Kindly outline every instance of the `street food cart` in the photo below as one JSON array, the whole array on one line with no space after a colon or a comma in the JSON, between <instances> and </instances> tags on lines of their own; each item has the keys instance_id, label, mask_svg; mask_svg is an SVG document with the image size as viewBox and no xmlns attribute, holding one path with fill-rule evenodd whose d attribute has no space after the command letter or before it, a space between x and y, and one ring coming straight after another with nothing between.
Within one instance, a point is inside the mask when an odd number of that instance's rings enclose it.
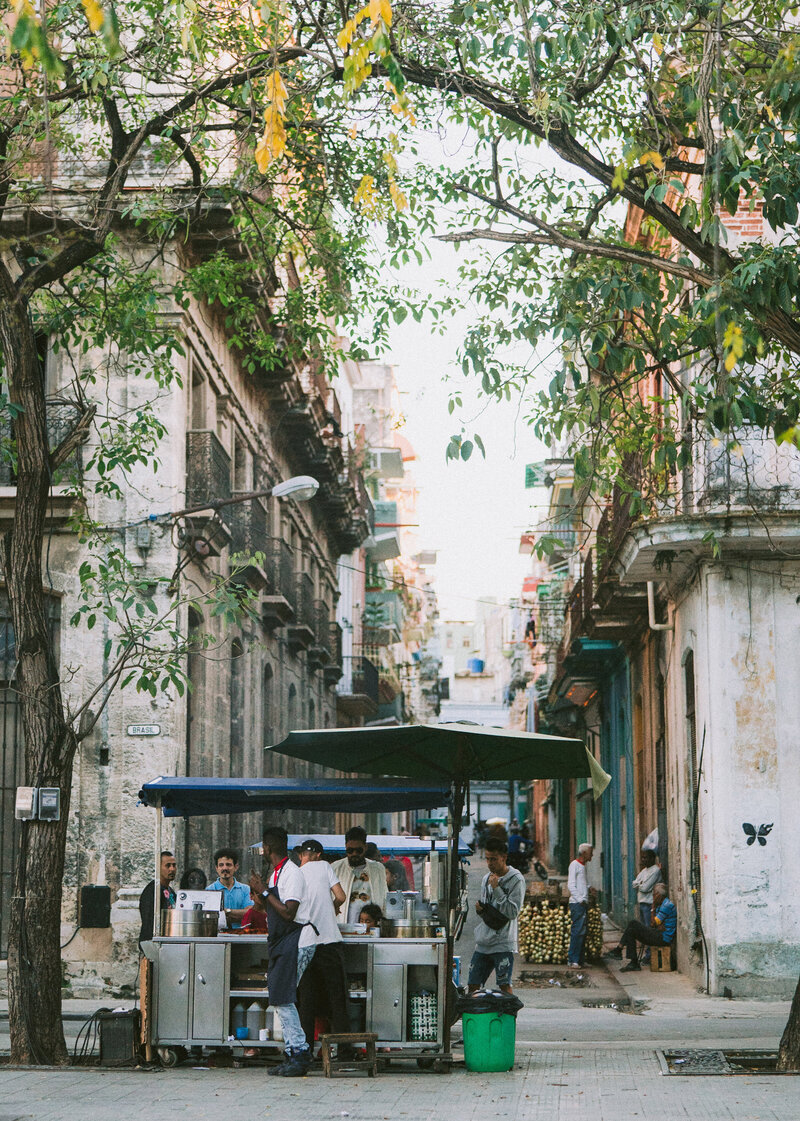
<instances>
[{"instance_id":1,"label":"street food cart","mask_svg":"<svg viewBox=\"0 0 800 1121\"><path fill-rule=\"evenodd\" d=\"M447 910L443 913L447 948L446 973L451 975L454 943L462 921L459 861L455 859L465 806L469 806L469 782L481 780L523 780L591 777L594 797L599 798L611 779L581 740L503 728L485 727L467 721L432 725L405 725L341 729L293 731L279 744L266 750L268 757L272 752L328 767L341 767L345 760L349 774L403 776L414 781L447 782L449 789ZM450 1027L455 1015L450 1006L451 994L445 1011L442 1046L444 1055L450 1051Z\"/></svg>"},{"instance_id":2,"label":"street food cart","mask_svg":"<svg viewBox=\"0 0 800 1121\"><path fill-rule=\"evenodd\" d=\"M409 838L379 838L383 853L412 855L420 861L420 890L406 893L387 907L387 918L380 935L349 934L344 937L349 1013L353 1030L376 1032L382 1059L417 1059L421 1065L447 1064L451 1057L444 1047L448 981L447 941L442 917L450 912L448 846ZM148 1042L167 1066L176 1064L181 1051L206 1048L275 1049L282 1044L270 1025L266 935L216 931L199 934L165 934L157 912L152 939L142 945L151 975L143 1007ZM442 785L409 786L408 782L340 780L313 781L173 778L163 777L146 784L140 793L141 802L156 809L156 876L158 880L162 818L215 813L270 812L273 816L290 809L339 811L344 804L353 814L408 809L428 809L446 802L450 791ZM234 1026L244 1007L250 1021L264 1027L237 1041ZM343 838L320 838L328 851L343 853ZM175 914L163 911L164 921ZM290 845L306 838L290 838Z\"/></svg>"}]
</instances>

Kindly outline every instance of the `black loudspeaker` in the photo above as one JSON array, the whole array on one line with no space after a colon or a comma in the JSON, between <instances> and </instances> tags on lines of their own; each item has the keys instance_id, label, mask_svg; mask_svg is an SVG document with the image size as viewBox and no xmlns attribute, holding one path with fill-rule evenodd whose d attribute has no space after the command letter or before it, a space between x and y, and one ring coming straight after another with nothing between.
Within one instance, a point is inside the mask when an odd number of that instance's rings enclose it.
<instances>
[{"instance_id":1,"label":"black loudspeaker","mask_svg":"<svg viewBox=\"0 0 800 1121\"><path fill-rule=\"evenodd\" d=\"M80 928L106 928L110 927L111 898L110 887L106 885L85 885L80 888L79 924Z\"/></svg>"},{"instance_id":2,"label":"black loudspeaker","mask_svg":"<svg viewBox=\"0 0 800 1121\"><path fill-rule=\"evenodd\" d=\"M140 1014L138 1009L126 1012L104 1013L98 1015L100 1051L100 1065L110 1067L136 1066L138 1062L140 1023Z\"/></svg>"}]
</instances>

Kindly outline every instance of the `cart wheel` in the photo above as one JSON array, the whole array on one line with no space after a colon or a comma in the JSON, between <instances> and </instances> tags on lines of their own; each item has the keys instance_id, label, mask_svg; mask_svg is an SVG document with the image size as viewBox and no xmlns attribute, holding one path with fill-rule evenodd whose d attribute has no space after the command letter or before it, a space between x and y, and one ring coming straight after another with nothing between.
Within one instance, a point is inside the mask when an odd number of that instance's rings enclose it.
<instances>
[{"instance_id":1,"label":"cart wheel","mask_svg":"<svg viewBox=\"0 0 800 1121\"><path fill-rule=\"evenodd\" d=\"M385 1073L389 1071L390 1067L390 1060L385 1058L377 1058L377 1068L380 1073Z\"/></svg>"},{"instance_id":2,"label":"cart wheel","mask_svg":"<svg viewBox=\"0 0 800 1121\"><path fill-rule=\"evenodd\" d=\"M436 1060L433 1058L417 1058L417 1066L423 1070L431 1070L435 1069Z\"/></svg>"},{"instance_id":3,"label":"cart wheel","mask_svg":"<svg viewBox=\"0 0 800 1121\"><path fill-rule=\"evenodd\" d=\"M451 1071L452 1064L450 1060L444 1059L436 1059L433 1063L433 1069L436 1073L445 1074L449 1074Z\"/></svg>"},{"instance_id":4,"label":"cart wheel","mask_svg":"<svg viewBox=\"0 0 800 1121\"><path fill-rule=\"evenodd\" d=\"M175 1048L161 1047L158 1050L159 1057L164 1068L171 1068L177 1066L179 1059L178 1051Z\"/></svg>"}]
</instances>

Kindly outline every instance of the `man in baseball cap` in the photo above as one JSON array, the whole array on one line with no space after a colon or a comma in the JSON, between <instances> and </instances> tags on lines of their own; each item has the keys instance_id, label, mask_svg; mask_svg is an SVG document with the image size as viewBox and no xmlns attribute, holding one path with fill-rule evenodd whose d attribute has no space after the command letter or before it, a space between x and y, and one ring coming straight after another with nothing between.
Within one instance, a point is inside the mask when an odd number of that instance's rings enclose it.
<instances>
[{"instance_id":1,"label":"man in baseball cap","mask_svg":"<svg viewBox=\"0 0 800 1121\"><path fill-rule=\"evenodd\" d=\"M315 953L298 986L298 1007L301 1023L313 1049L315 1019L319 1015L328 1015L332 1031L336 1033L349 1032L350 1024L347 1008L347 989L341 933L335 915L345 900L345 893L330 864L322 858L325 849L317 839L309 838L299 845L300 861L310 907L310 920L319 932ZM319 961L315 968L314 962L318 957Z\"/></svg>"}]
</instances>

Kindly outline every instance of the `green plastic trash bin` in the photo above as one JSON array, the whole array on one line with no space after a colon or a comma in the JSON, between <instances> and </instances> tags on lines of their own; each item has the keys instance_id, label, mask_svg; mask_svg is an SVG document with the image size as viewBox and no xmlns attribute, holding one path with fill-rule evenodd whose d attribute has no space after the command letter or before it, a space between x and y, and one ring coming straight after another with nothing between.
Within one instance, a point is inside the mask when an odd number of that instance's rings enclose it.
<instances>
[{"instance_id":1,"label":"green plastic trash bin","mask_svg":"<svg viewBox=\"0 0 800 1121\"><path fill-rule=\"evenodd\" d=\"M513 1069L515 1055L516 1015L495 1012L469 1013L465 1012L462 1016L464 1051L467 1070L478 1072L498 1072Z\"/></svg>"}]
</instances>

